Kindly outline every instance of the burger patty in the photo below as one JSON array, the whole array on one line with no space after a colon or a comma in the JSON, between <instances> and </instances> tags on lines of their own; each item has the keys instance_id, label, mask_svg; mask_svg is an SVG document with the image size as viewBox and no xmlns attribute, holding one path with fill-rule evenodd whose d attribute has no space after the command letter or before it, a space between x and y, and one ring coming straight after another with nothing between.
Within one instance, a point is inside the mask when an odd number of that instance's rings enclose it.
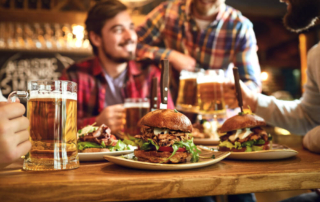
<instances>
[{"instance_id":1,"label":"burger patty","mask_svg":"<svg viewBox=\"0 0 320 202\"><path fill-rule=\"evenodd\" d=\"M241 143L246 142L252 140L257 140L262 139L267 142L268 140L268 136L266 132L260 127L254 127L256 128L251 128L252 133L245 138L244 139L240 139L238 138L233 141L229 140L229 137L232 135L236 133L236 131L231 131L226 134L226 135L220 137L220 139L222 142L228 140L233 143L237 142L236 141Z\"/></svg>"},{"instance_id":2,"label":"burger patty","mask_svg":"<svg viewBox=\"0 0 320 202\"><path fill-rule=\"evenodd\" d=\"M169 130L169 134L161 134L155 135L153 131L153 128L145 126L141 128L142 135L135 135L135 138L142 139L147 142L149 140L147 139L152 139L157 145L162 146L172 146L175 142L184 141L192 138L186 134L180 131Z\"/></svg>"},{"instance_id":3,"label":"burger patty","mask_svg":"<svg viewBox=\"0 0 320 202\"><path fill-rule=\"evenodd\" d=\"M154 163L175 163L186 162L187 157L190 155L189 153L185 152L176 152L169 160L168 158L173 154L170 152L164 152L152 151L134 150L134 155L139 159L137 160L142 161Z\"/></svg>"}]
</instances>

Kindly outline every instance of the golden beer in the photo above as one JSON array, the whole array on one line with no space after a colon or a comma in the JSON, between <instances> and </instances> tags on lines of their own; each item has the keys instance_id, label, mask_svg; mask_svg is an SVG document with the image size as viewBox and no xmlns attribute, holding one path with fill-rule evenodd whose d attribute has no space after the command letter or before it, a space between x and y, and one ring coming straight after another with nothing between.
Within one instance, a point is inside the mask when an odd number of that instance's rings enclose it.
<instances>
[{"instance_id":1,"label":"golden beer","mask_svg":"<svg viewBox=\"0 0 320 202\"><path fill-rule=\"evenodd\" d=\"M30 140L32 144L32 148L26 157L24 165L24 170L49 170L53 168L55 170L66 169L70 169L79 167L77 148L77 101L60 95L58 96L50 95L50 96L38 98L30 98L27 104L27 116L30 122L29 133L30 131Z\"/></svg>"},{"instance_id":2,"label":"golden beer","mask_svg":"<svg viewBox=\"0 0 320 202\"><path fill-rule=\"evenodd\" d=\"M225 115L226 113L226 108L224 99L223 94L223 88L224 74L223 70L207 70L206 73L198 77L198 89L197 87L198 93L198 99L199 113L209 115L209 114L214 115Z\"/></svg>"},{"instance_id":3,"label":"golden beer","mask_svg":"<svg viewBox=\"0 0 320 202\"><path fill-rule=\"evenodd\" d=\"M138 123L140 119L150 111L150 106L149 99L145 98L126 98L125 101L124 105L126 113L126 123L124 127L124 129L125 133L133 136L134 135L140 134L140 127L138 127Z\"/></svg>"},{"instance_id":4,"label":"golden beer","mask_svg":"<svg viewBox=\"0 0 320 202\"><path fill-rule=\"evenodd\" d=\"M140 127L138 127L138 121L145 115L149 112L149 108L143 108L145 107L140 108L136 107L131 107L133 108L126 108L126 123L125 130L126 134L135 135L139 134L140 132Z\"/></svg>"},{"instance_id":5,"label":"golden beer","mask_svg":"<svg viewBox=\"0 0 320 202\"><path fill-rule=\"evenodd\" d=\"M180 74L180 79L178 96L177 101L177 109L186 112L197 112L198 110L198 106L197 108L198 103L197 96L197 77L198 73L194 72L190 72L183 70Z\"/></svg>"}]
</instances>

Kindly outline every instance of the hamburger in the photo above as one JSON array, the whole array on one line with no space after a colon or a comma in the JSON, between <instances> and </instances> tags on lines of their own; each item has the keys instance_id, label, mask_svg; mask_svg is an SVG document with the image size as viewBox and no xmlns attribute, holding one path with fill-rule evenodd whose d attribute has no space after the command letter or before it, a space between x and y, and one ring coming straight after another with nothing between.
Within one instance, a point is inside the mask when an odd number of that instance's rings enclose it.
<instances>
[{"instance_id":1,"label":"hamburger","mask_svg":"<svg viewBox=\"0 0 320 202\"><path fill-rule=\"evenodd\" d=\"M219 151L247 152L265 150L269 149L269 144L272 139L270 135L268 136L267 132L260 127L266 125L265 121L260 117L253 114L240 114L230 118L226 120L222 126L219 131L220 142L219 147Z\"/></svg>"},{"instance_id":2,"label":"hamburger","mask_svg":"<svg viewBox=\"0 0 320 202\"><path fill-rule=\"evenodd\" d=\"M194 144L191 134L193 128L189 119L184 115L175 110L167 109L160 110L156 110L148 113L139 121L138 125L141 129L141 134L135 136L129 140L132 144L138 146L138 149L134 150L134 154L138 161L142 161L154 163L177 163L186 162L187 158L191 155L191 162L197 162L199 159L198 150Z\"/></svg>"},{"instance_id":3,"label":"hamburger","mask_svg":"<svg viewBox=\"0 0 320 202\"><path fill-rule=\"evenodd\" d=\"M122 142L121 140L117 140L115 136L111 134L111 131L109 127L103 124L101 126L97 127L98 126L89 125L85 127L78 131L77 135L78 137L77 148L78 146L78 151L82 153L97 152L102 152L121 151L129 149L127 145Z\"/></svg>"}]
</instances>

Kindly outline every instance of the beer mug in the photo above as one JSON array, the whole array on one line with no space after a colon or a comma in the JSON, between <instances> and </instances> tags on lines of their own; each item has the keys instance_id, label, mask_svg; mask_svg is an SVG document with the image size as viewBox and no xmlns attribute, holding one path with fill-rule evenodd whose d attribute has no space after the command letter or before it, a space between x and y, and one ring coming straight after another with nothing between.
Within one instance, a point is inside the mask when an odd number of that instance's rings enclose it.
<instances>
[{"instance_id":1,"label":"beer mug","mask_svg":"<svg viewBox=\"0 0 320 202\"><path fill-rule=\"evenodd\" d=\"M197 79L198 73L194 72L190 72L185 70L180 71L180 76L179 80L180 80L178 96L177 101L177 107L176 105L177 110L180 110L184 112L192 112L197 113L198 111L197 89Z\"/></svg>"},{"instance_id":2,"label":"beer mug","mask_svg":"<svg viewBox=\"0 0 320 202\"><path fill-rule=\"evenodd\" d=\"M207 70L199 75L197 79L198 87L198 96L199 113L205 115L225 115L226 113L226 108L224 99L223 94L223 83L225 79L223 70Z\"/></svg>"},{"instance_id":3,"label":"beer mug","mask_svg":"<svg viewBox=\"0 0 320 202\"><path fill-rule=\"evenodd\" d=\"M131 136L136 135L140 133L140 127L138 127L138 123L140 119L150 111L150 103L148 98L127 98L124 103L124 107L126 112L126 123L124 127L124 129L125 133L131 135Z\"/></svg>"},{"instance_id":4,"label":"beer mug","mask_svg":"<svg viewBox=\"0 0 320 202\"><path fill-rule=\"evenodd\" d=\"M14 91L8 96L9 101L15 102L16 98L27 98L27 114L30 124L29 126L30 138L32 145L31 149L25 157L23 167L24 170L44 171L51 170L61 170L79 168L79 161L77 147L77 84L70 81L58 81L40 80L38 81L32 81L28 82L28 87L27 91Z\"/></svg>"}]
</instances>

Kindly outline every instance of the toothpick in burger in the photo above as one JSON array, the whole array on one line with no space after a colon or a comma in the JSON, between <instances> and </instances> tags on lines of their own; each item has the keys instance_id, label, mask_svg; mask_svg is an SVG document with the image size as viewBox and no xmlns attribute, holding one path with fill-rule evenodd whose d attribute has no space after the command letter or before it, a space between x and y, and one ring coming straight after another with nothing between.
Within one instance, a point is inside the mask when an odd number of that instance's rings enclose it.
<instances>
[{"instance_id":1,"label":"toothpick in burger","mask_svg":"<svg viewBox=\"0 0 320 202\"><path fill-rule=\"evenodd\" d=\"M160 109L148 113L140 120L138 125L141 127L141 133L130 140L124 140L139 147L134 152L135 157L137 157L138 161L142 161L154 163L179 163L186 162L187 157L191 155L191 162L197 162L199 159L199 152L200 152L194 144L191 134L193 129L190 120L184 115L176 110L166 109Z\"/></svg>"}]
</instances>

